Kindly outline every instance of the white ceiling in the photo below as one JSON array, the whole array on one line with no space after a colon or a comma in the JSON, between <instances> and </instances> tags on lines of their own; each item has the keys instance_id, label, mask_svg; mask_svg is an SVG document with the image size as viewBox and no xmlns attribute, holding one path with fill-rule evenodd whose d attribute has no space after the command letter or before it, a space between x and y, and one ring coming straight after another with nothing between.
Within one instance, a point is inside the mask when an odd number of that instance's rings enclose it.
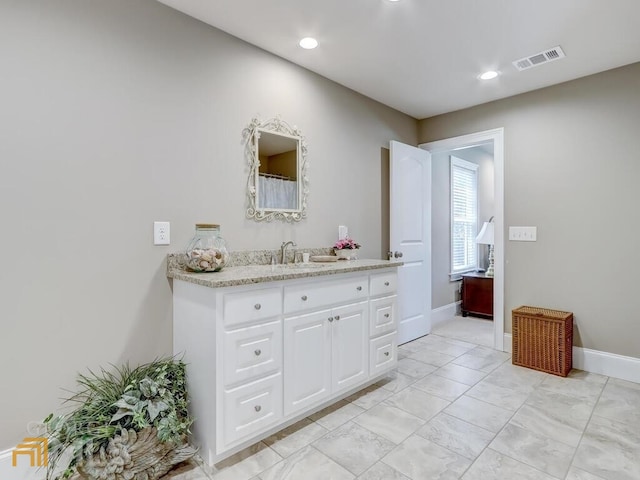
<instances>
[{"instance_id":1,"label":"white ceiling","mask_svg":"<svg viewBox=\"0 0 640 480\"><path fill-rule=\"evenodd\" d=\"M640 0L402 0L395 2L384 0L158 0L168 5L239 38L293 62L382 103L420 119L464 108L559 83L620 66L640 61ZM519 73L511 62L560 45L567 57ZM297 43L304 35L318 38L319 47L314 50L302 50ZM476 76L488 68L502 72L498 78L490 81L479 81Z\"/></svg>"}]
</instances>

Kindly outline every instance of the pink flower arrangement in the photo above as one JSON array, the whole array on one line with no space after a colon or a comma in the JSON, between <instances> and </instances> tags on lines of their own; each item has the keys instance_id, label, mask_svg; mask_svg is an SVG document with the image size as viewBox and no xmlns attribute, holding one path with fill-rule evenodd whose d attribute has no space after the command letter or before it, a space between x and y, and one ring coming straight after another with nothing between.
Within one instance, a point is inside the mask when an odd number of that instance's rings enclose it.
<instances>
[{"instance_id":1,"label":"pink flower arrangement","mask_svg":"<svg viewBox=\"0 0 640 480\"><path fill-rule=\"evenodd\" d=\"M334 244L334 248L338 250L347 249L357 249L361 247L361 245L357 243L352 239L348 237L344 237L346 238L339 240Z\"/></svg>"}]
</instances>

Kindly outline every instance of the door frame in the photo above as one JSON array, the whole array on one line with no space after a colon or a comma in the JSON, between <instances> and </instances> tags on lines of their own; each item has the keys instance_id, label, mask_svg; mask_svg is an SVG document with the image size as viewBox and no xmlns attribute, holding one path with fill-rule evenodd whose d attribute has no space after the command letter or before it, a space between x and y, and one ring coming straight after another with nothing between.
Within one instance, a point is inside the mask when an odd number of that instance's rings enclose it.
<instances>
[{"instance_id":1,"label":"door frame","mask_svg":"<svg viewBox=\"0 0 640 480\"><path fill-rule=\"evenodd\" d=\"M504 127L493 129L420 144L419 147L429 151L432 155L444 152L485 143L493 141L494 151L494 205L495 209L494 216L495 230L496 234L494 240L494 296L493 300L494 312L494 348L504 352L504 253L505 249L504 228Z\"/></svg>"}]
</instances>

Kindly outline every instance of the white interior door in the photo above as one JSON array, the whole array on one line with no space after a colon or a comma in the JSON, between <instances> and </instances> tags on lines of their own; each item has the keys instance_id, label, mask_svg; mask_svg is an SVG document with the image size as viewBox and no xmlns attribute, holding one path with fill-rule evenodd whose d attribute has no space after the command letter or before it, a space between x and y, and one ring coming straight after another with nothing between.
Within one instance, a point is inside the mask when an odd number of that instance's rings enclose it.
<instances>
[{"instance_id":1,"label":"white interior door","mask_svg":"<svg viewBox=\"0 0 640 480\"><path fill-rule=\"evenodd\" d=\"M398 343L402 344L429 333L431 329L430 315L431 311L431 154L425 150L391 140L390 145L390 248L396 258L405 264L398 269Z\"/></svg>"}]
</instances>

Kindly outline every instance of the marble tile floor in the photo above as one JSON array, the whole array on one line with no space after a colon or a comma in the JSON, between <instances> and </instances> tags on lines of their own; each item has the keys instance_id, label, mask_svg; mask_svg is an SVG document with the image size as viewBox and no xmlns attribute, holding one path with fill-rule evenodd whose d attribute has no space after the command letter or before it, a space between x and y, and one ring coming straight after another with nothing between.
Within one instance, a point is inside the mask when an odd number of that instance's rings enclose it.
<instances>
[{"instance_id":1,"label":"marble tile floor","mask_svg":"<svg viewBox=\"0 0 640 480\"><path fill-rule=\"evenodd\" d=\"M432 333L402 346L398 368L382 381L300 422L212 467L194 461L171 472L164 480L350 480L420 480L443 479L482 480L640 480L640 385L573 369L567 379L512 365L509 354L480 345Z\"/></svg>"},{"instance_id":2,"label":"marble tile floor","mask_svg":"<svg viewBox=\"0 0 640 480\"><path fill-rule=\"evenodd\" d=\"M432 333L437 335L455 339L489 347L493 347L494 343L493 321L489 319L478 318L471 316L463 317L459 314L450 319L435 326L434 327Z\"/></svg>"}]
</instances>

